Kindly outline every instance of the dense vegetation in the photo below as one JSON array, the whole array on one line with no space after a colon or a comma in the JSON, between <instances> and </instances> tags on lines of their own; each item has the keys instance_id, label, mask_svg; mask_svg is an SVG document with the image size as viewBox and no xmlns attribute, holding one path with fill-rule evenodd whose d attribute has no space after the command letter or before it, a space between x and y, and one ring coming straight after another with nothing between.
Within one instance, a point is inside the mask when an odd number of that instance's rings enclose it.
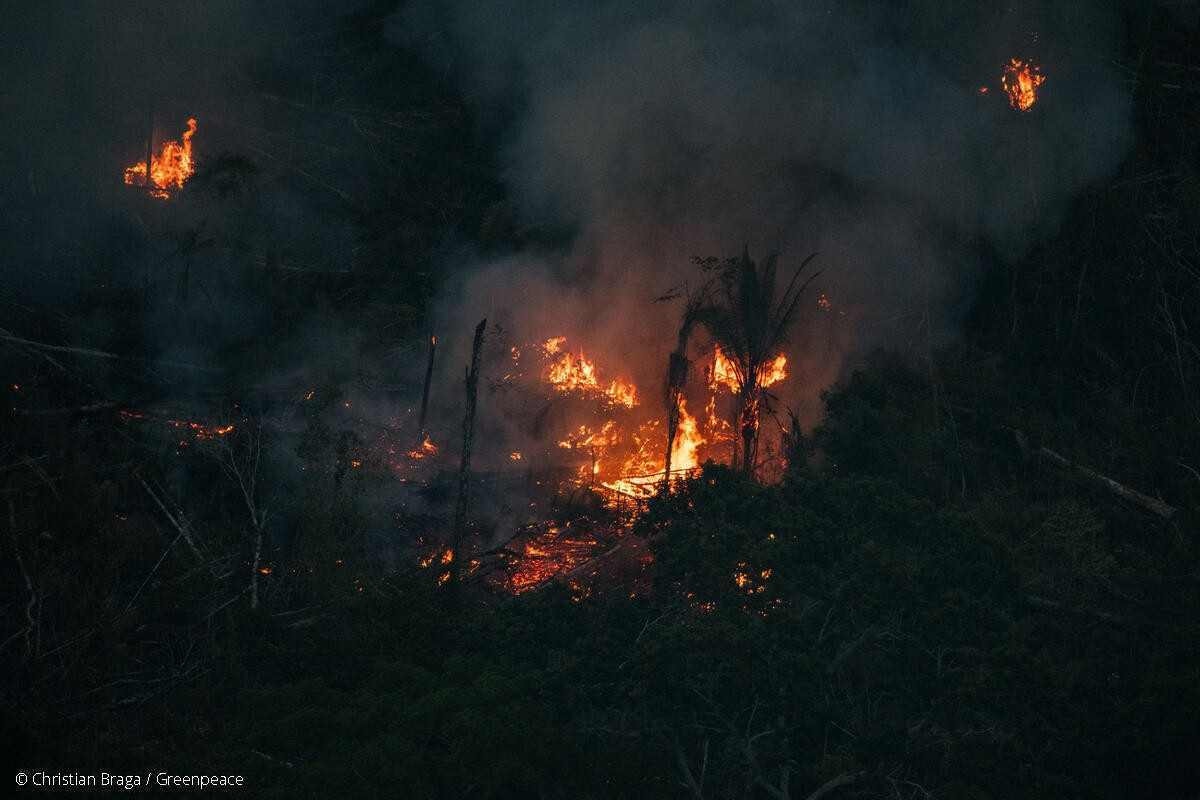
<instances>
[{"instance_id":1,"label":"dense vegetation","mask_svg":"<svg viewBox=\"0 0 1200 800\"><path fill-rule=\"evenodd\" d=\"M0 505L6 533L0 576L3 736L21 765L194 772L198 765L246 775L257 796L646 797L837 797L1187 797L1200 787L1200 563L1195 536L1200 506L1200 386L1198 237L1197 93L1173 90L1193 42L1150 12L1135 20L1137 144L1118 176L1082 196L1060 234L1017 264L994 263L958 344L918 357L879 352L861 360L825 398L825 419L815 431L791 436L791 468L781 484L764 486L716 464L671 496L654 500L634 526L656 554L649 593L611 582L580 603L561 585L514 598L438 587L431 572L390 568L374 559L363 509L374 479L348 473L344 461L356 435L326 421L345 367L333 362L291 457L310 468L273 506L288 508L289 532L273 562L293 576L254 609L243 591L257 512L233 479L260 455L248 439L197 445L181 468L172 442L148 442L84 407L100 392L117 403L167 389L120 383L129 375L13 347L0 360L13 397L0 447ZM408 176L386 175L360 210L379 259L355 274L281 289L246 278L245 289L275 310L267 328L284 328L313 303L368 330L378 319L401 319L396 336L411 335L438 281L427 274L444 220L482 248L539 235L509 227L486 157L472 150L473 122L450 112L425 131L417 148L448 147L478 171L447 178L419 159ZM127 354L152 345L127 339L137 303L96 287L72 311L22 311L23 334L72 342L60 318L106 312L121 320L98 345ZM1170 504L1175 513L1166 520L1047 456L1043 448ZM390 211L412 187L434 185L447 199L399 234ZM241 355L223 398L236 397L274 355L264 346ZM374 293L391 252L405 255L394 282ZM29 414L28 394L64 414ZM435 92L429 107L453 103Z\"/></svg>"},{"instance_id":2,"label":"dense vegetation","mask_svg":"<svg viewBox=\"0 0 1200 800\"><path fill-rule=\"evenodd\" d=\"M182 769L198 760L242 771L277 795L388 794L400 785L408 796L686 796L689 782L706 796L779 796L787 782L800 795L842 775L856 777L848 795L1085 797L1182 796L1200 779L1193 758L1200 684L1194 644L1200 600L1194 544L1181 524L1162 525L1022 456L1004 437L927 423L930 385L903 365L881 357L828 397L829 418L813 438L796 445L825 454L821 466L796 468L780 486L759 486L715 465L677 495L655 503L637 524L657 552L653 593L632 599L617 587L578 604L561 588L487 605L446 595L427 574L370 578L362 594L328 577L307 590L326 605L317 625L295 625L296 615L238 612L195 620L204 581L182 574L156 588L156 604L67 656L74 686L94 683L111 704L97 710L94 696L53 697L29 665L18 702L26 759L78 756L95 765L148 758ZM129 563L144 563L113 538L101 541L81 590L101 597ZM129 686L103 684L103 675L131 658L163 652ZM331 530L345 530L335 510L327 514Z\"/></svg>"}]
</instances>

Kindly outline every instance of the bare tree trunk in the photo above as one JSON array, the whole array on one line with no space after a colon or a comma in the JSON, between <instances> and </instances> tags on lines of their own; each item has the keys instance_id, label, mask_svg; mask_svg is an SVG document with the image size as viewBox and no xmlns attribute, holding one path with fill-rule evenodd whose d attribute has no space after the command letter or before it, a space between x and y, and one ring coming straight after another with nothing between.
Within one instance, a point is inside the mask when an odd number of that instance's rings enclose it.
<instances>
[{"instance_id":1,"label":"bare tree trunk","mask_svg":"<svg viewBox=\"0 0 1200 800\"><path fill-rule=\"evenodd\" d=\"M1160 500L1143 494L1085 466L1071 461L1052 449L1042 446L1034 450L1024 432L1018 429L1007 426L1000 427L1012 433L1023 458L1027 460L1035 455L1051 462L1063 469L1072 470L1093 483L1155 515L1165 520L1171 519L1178 509Z\"/></svg>"},{"instance_id":2,"label":"bare tree trunk","mask_svg":"<svg viewBox=\"0 0 1200 800\"><path fill-rule=\"evenodd\" d=\"M1122 498L1165 520L1170 520L1177 510L1163 501L1147 496L1085 466L1072 462L1049 448L1042 447L1038 449L1037 454L1066 469L1071 469L1082 476Z\"/></svg>"},{"instance_id":3,"label":"bare tree trunk","mask_svg":"<svg viewBox=\"0 0 1200 800\"><path fill-rule=\"evenodd\" d=\"M470 464L471 460L481 352L487 323L486 317L478 325L475 331L472 350L471 364L466 373L466 408L464 417L458 493L454 522L453 537L453 548L450 570L451 581L457 584L459 565L462 560L460 551L465 534L466 519L469 503Z\"/></svg>"},{"instance_id":4,"label":"bare tree trunk","mask_svg":"<svg viewBox=\"0 0 1200 800\"><path fill-rule=\"evenodd\" d=\"M733 404L733 409L729 422L731 448L730 468L735 472L740 470L740 461L741 448L739 435L742 404L739 396Z\"/></svg>"},{"instance_id":5,"label":"bare tree trunk","mask_svg":"<svg viewBox=\"0 0 1200 800\"><path fill-rule=\"evenodd\" d=\"M430 335L428 357L424 379L418 426L418 447L423 442L426 434L426 422L432 375L434 368L437 339L436 335Z\"/></svg>"},{"instance_id":6,"label":"bare tree trunk","mask_svg":"<svg viewBox=\"0 0 1200 800\"><path fill-rule=\"evenodd\" d=\"M672 466L673 447L680 421L680 401L686 381L689 364L682 347L670 354L666 395L667 413L667 438L664 465L663 492L669 491L670 477Z\"/></svg>"},{"instance_id":7,"label":"bare tree trunk","mask_svg":"<svg viewBox=\"0 0 1200 800\"><path fill-rule=\"evenodd\" d=\"M696 298L690 298L678 332L676 350L669 355L666 394L667 418L667 438L664 462L664 477L662 489L665 494L669 490L674 440L677 435L680 418L680 407L683 391L686 385L690 366L686 353L691 332L695 322Z\"/></svg>"},{"instance_id":8,"label":"bare tree trunk","mask_svg":"<svg viewBox=\"0 0 1200 800\"><path fill-rule=\"evenodd\" d=\"M258 582L262 548L263 536L263 529L261 525L257 525L256 530L255 547L252 567L250 591L251 593L251 609L258 609L259 603Z\"/></svg>"},{"instance_id":9,"label":"bare tree trunk","mask_svg":"<svg viewBox=\"0 0 1200 800\"><path fill-rule=\"evenodd\" d=\"M198 561L204 562L204 557L192 535L190 524L184 515L182 509L178 509L177 513L172 513L167 507L164 501L147 482L142 475L135 472L135 476L148 494L184 539Z\"/></svg>"},{"instance_id":10,"label":"bare tree trunk","mask_svg":"<svg viewBox=\"0 0 1200 800\"><path fill-rule=\"evenodd\" d=\"M148 192L153 187L152 180L153 140L154 126L154 116L153 107L148 110L147 129L146 154L145 164L146 168L144 185Z\"/></svg>"},{"instance_id":11,"label":"bare tree trunk","mask_svg":"<svg viewBox=\"0 0 1200 800\"><path fill-rule=\"evenodd\" d=\"M739 399L740 412L739 417L740 432L742 441L742 452L741 469L746 476L753 478L755 462L754 448L758 429L758 390L754 376L746 379L752 382L749 391L743 390Z\"/></svg>"}]
</instances>

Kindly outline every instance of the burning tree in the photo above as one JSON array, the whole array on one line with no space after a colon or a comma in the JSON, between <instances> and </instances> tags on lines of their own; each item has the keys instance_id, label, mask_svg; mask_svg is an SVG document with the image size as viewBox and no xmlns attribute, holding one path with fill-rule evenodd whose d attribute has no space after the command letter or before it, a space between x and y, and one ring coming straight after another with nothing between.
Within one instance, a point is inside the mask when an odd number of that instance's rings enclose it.
<instances>
[{"instance_id":1,"label":"burning tree","mask_svg":"<svg viewBox=\"0 0 1200 800\"><path fill-rule=\"evenodd\" d=\"M157 154L153 152L153 148L148 144L146 161L135 163L124 170L124 184L146 187L152 196L161 199L169 198L172 192L179 190L195 171L192 154L192 141L197 129L197 120L190 117L187 121L187 129L183 132L180 140L170 140L163 143L160 150Z\"/></svg>"},{"instance_id":2,"label":"burning tree","mask_svg":"<svg viewBox=\"0 0 1200 800\"><path fill-rule=\"evenodd\" d=\"M666 444L663 477L663 492L669 489L676 436L679 430L683 403L683 394L690 366L686 353L691 334L698 320L698 312L711 304L707 287L698 294L688 296L677 338L676 348L669 356L665 396L667 416L667 440ZM659 300L672 299L675 295L667 295Z\"/></svg>"},{"instance_id":3,"label":"burning tree","mask_svg":"<svg viewBox=\"0 0 1200 800\"><path fill-rule=\"evenodd\" d=\"M1001 84L1013 109L1023 112L1029 112L1037 101L1038 88L1045 82L1045 78L1039 66L1031 61L1013 58L1004 67L1001 79Z\"/></svg>"},{"instance_id":4,"label":"burning tree","mask_svg":"<svg viewBox=\"0 0 1200 800\"><path fill-rule=\"evenodd\" d=\"M805 290L820 273L813 273L801 282L805 268L817 257L815 253L803 260L782 292L777 291L776 255L772 254L759 265L750 259L747 247L741 257L721 260L712 257L694 259L701 268L714 274L704 294L705 301L687 312L708 331L722 354L728 372L727 381L736 396L736 418L742 441L741 468L748 476L753 474L761 401L764 388L771 383L782 365L780 352L786 341L799 307L799 301Z\"/></svg>"}]
</instances>

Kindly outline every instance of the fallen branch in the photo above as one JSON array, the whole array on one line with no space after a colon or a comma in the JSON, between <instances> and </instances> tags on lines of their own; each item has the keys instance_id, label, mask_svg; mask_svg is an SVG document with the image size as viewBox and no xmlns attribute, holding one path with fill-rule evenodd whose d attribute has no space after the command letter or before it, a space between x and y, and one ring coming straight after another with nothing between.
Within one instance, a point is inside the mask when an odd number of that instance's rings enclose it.
<instances>
[{"instance_id":1,"label":"fallen branch","mask_svg":"<svg viewBox=\"0 0 1200 800\"><path fill-rule=\"evenodd\" d=\"M183 535L184 529L180 528L179 532L175 538L170 542L164 550L156 563L140 585L129 601L122 614L128 613L144 588L149 581L157 571L170 551Z\"/></svg>"},{"instance_id":2,"label":"fallen branch","mask_svg":"<svg viewBox=\"0 0 1200 800\"><path fill-rule=\"evenodd\" d=\"M1102 487L1122 498L1168 521L1176 513L1176 509L1163 501L1147 496L1085 466L1072 462L1056 452L1045 447L1037 449L1038 455L1065 469L1073 470L1093 483Z\"/></svg>"},{"instance_id":3,"label":"fallen branch","mask_svg":"<svg viewBox=\"0 0 1200 800\"><path fill-rule=\"evenodd\" d=\"M110 360L129 361L177 367L206 372L220 372L221 370L178 361L149 359L120 355L90 348L53 345L26 339L16 336L4 329L0 329L0 340L41 351L59 352Z\"/></svg>"},{"instance_id":4,"label":"fallen branch","mask_svg":"<svg viewBox=\"0 0 1200 800\"><path fill-rule=\"evenodd\" d=\"M709 746L709 741L706 737L703 746L703 756L698 780L693 774L684 751L677 737L672 736L672 745L677 765L683 777L682 785L689 790L692 796L698 800L704 800L703 787L708 760Z\"/></svg>"},{"instance_id":5,"label":"fallen branch","mask_svg":"<svg viewBox=\"0 0 1200 800\"><path fill-rule=\"evenodd\" d=\"M856 782L866 775L866 770L850 773L844 773L828 781L813 792L808 796L807 800L818 800L838 788Z\"/></svg>"},{"instance_id":6,"label":"fallen branch","mask_svg":"<svg viewBox=\"0 0 1200 800\"><path fill-rule=\"evenodd\" d=\"M145 490L172 524L183 537L196 557L203 561L203 557L192 538L187 521L180 513L179 520L169 511L164 503L140 474L136 474L137 478Z\"/></svg>"},{"instance_id":7,"label":"fallen branch","mask_svg":"<svg viewBox=\"0 0 1200 800\"><path fill-rule=\"evenodd\" d=\"M1007 426L1001 426L1006 430L1012 433L1022 456L1027 459L1034 455L1049 461L1059 467L1073 472L1129 502L1165 520L1172 519L1177 509L1161 500L1145 495L1083 465L1073 462L1052 449L1043 446L1035 449L1031 446L1025 433L1018 429Z\"/></svg>"}]
</instances>

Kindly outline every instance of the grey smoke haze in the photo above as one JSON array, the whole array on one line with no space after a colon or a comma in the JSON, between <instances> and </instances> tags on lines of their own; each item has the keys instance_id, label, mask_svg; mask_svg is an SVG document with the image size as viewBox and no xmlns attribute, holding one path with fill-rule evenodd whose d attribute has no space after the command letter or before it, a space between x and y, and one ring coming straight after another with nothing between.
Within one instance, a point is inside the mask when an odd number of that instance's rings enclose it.
<instances>
[{"instance_id":1,"label":"grey smoke haze","mask_svg":"<svg viewBox=\"0 0 1200 800\"><path fill-rule=\"evenodd\" d=\"M809 396L834 378L843 353L885 341L894 345L928 321L936 333L946 332L967 307L984 252L1012 260L1055 229L1078 190L1114 171L1130 140L1128 94L1109 66L1121 31L1112 3L1024 4L907 3L903 12L875 3L576 2L512 0L426 1L412 4L392 19L391 34L459 79L503 144L504 174L522 220L570 227L574 240L564 253L518 255L468 266L464 289L446 302L447 326L463 328L485 313L535 337L562 331L604 354L648 353L638 377L656 386L674 325L671 309L651 305L650 298L694 274L690 255L731 255L746 241L755 255L780 250L784 267L816 250L837 320L814 318L800 335L809 342L803 383ZM1033 114L1010 110L998 85L1002 65L1012 56L1035 58L1048 76Z\"/></svg>"},{"instance_id":2,"label":"grey smoke haze","mask_svg":"<svg viewBox=\"0 0 1200 800\"><path fill-rule=\"evenodd\" d=\"M784 269L815 250L835 312L811 315L792 354L798 406L835 377L847 352L953 330L988 253L1014 258L1055 229L1073 195L1113 170L1127 147L1130 117L1125 89L1109 66L1122 30L1107 3L1004 5L916 2L901 13L868 3L616 3L416 0L391 18L390 35L456 80L481 114L520 223L571 231L570 246L451 263L465 280L442 297L440 331L446 343L436 394L452 399L473 323L484 315L529 338L562 333L610 362L619 357L649 397L657 393L677 310L649 299L695 274L689 256L731 254L746 241L756 256L779 249ZM289 97L330 96L317 52L354 3L145 0L34 3L7 17L0 66L8 77L0 103L0 258L22 291L67 298L101 267L126 286L161 273L164 302L145 317L146 337L171 358L208 362L265 327L270 311L220 276L238 271L234 260L276 245L300 261L338 260L357 245L357 229L320 202L341 202L316 181L285 175L286 156L305 155L305 169L354 197L364 185L361 159L310 157L364 143L344 120L308 113L284 119L282 103L262 96L263 69L288 84ZM135 215L114 176L142 153L147 104L155 106L159 138L178 135L188 114L201 119L196 145L201 158L229 151L250 156L263 171L255 197L208 205L200 193L179 198L167 223ZM301 373L357 363L362 340L378 330L347 331L318 308L277 349ZM216 238L244 248L239 256L207 250L193 261L195 325L181 326L171 285L182 263L173 253L179 236L202 218ZM1010 110L998 90L1000 66L1013 55L1036 57L1049 77L1039 106L1027 116ZM102 346L117 321L102 315L74 322L80 344Z\"/></svg>"}]
</instances>

